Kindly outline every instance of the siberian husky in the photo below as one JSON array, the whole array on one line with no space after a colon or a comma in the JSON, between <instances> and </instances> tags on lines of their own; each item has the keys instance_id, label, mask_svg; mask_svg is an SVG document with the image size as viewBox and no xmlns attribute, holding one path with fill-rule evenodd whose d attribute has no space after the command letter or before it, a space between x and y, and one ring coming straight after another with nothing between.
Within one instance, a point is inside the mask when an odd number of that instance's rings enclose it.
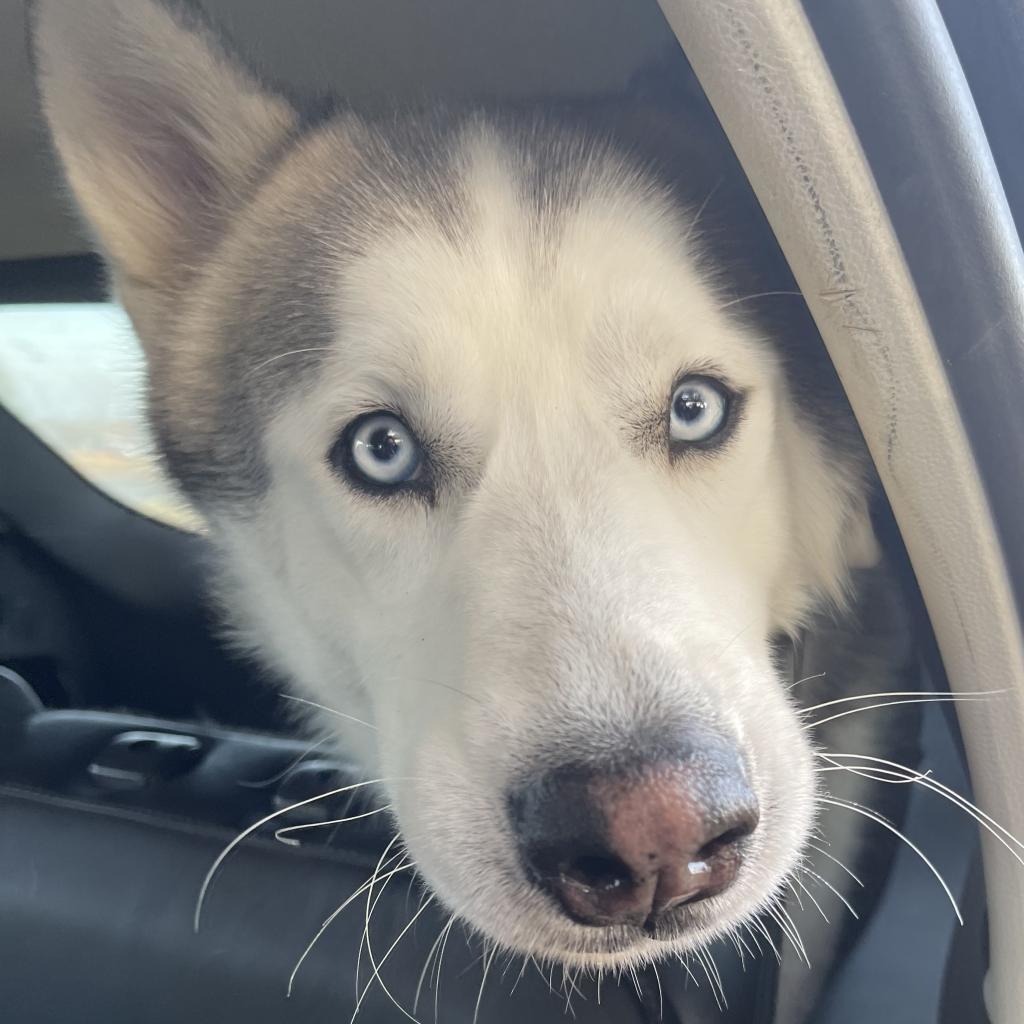
<instances>
[{"instance_id":1,"label":"siberian husky","mask_svg":"<svg viewBox=\"0 0 1024 1024\"><path fill-rule=\"evenodd\" d=\"M338 106L311 113L253 74L189 6L155 0L36 0L32 17L41 96L70 187L109 264L113 285L147 351L150 418L166 465L205 520L222 562L219 591L235 632L304 699L340 712L324 720L379 788L421 877L446 907L500 948L575 967L621 969L699 948L780 905L808 861L821 778L806 720L778 663L778 637L795 636L820 609L849 607L851 575L880 559L868 511L869 467L825 359L787 334L758 327L732 277L715 270L699 203L705 184L695 162L649 159L629 133L549 111L441 111L368 117Z\"/></svg>"}]
</instances>

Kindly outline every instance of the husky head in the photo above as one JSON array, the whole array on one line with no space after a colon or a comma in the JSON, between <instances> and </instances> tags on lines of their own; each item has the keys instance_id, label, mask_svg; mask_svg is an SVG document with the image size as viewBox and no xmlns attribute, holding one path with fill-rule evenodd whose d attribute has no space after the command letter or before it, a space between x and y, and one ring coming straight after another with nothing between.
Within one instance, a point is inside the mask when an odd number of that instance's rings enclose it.
<instances>
[{"instance_id":1,"label":"husky head","mask_svg":"<svg viewBox=\"0 0 1024 1024\"><path fill-rule=\"evenodd\" d=\"M615 145L542 121L472 115L366 119L344 111L311 119L246 69L191 10L150 0L36 0L34 35L43 102L71 188L110 263L113 282L147 352L151 419L166 464L205 518L223 561L223 590L236 630L304 697L367 722L329 721L382 789L419 872L449 908L504 947L576 964L620 966L695 946L729 930L774 899L800 855L815 809L810 744L772 658L771 638L794 629L816 601L840 598L849 565L873 556L859 475L826 447L771 346L736 318L697 261L691 209Z\"/></svg>"}]
</instances>

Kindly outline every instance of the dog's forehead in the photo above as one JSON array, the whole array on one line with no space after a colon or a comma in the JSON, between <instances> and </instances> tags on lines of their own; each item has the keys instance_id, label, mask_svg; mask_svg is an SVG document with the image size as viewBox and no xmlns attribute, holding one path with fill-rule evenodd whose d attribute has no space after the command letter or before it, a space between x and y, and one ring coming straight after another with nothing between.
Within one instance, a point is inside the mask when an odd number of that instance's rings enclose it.
<instances>
[{"instance_id":1,"label":"dog's forehead","mask_svg":"<svg viewBox=\"0 0 1024 1024\"><path fill-rule=\"evenodd\" d=\"M732 360L749 349L746 338L726 320L714 291L689 250L690 217L666 193L616 155L599 149L567 155L521 148L491 128L478 125L464 131L446 151L447 173L434 176L430 189L444 191L444 200L430 199L419 180L407 192L383 197L374 217L376 228L355 254L339 261L331 303L336 317L337 359L342 366L361 367L395 359L409 371L459 380L469 375L488 374L494 387L521 379L524 374L579 379L580 374L658 378L659 391L670 383L660 378L684 366Z\"/></svg>"}]
</instances>

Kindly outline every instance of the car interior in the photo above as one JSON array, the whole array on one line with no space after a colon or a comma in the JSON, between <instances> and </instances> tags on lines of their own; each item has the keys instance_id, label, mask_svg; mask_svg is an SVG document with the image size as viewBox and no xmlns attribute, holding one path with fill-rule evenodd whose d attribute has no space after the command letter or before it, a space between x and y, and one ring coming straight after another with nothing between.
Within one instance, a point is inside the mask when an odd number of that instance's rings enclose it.
<instances>
[{"instance_id":1,"label":"car interior","mask_svg":"<svg viewBox=\"0 0 1024 1024\"><path fill-rule=\"evenodd\" d=\"M580 1021L783 1024L798 1020L809 969L776 922L766 921L760 957L720 943L713 976L676 963L595 984L540 965L497 957L432 905L408 927L425 894L414 878L381 889L371 917L367 899L344 903L380 864L391 834L380 817L284 833L280 830L350 817L362 811L357 768L307 732L279 680L230 644L207 586L211 553L198 523L133 432L116 458L91 438L109 422L92 395L137 390L136 363L116 374L100 358L115 331L103 268L73 211L49 147L34 93L23 0L0 0L0 1016L13 1024L53 1022L312 1021ZM443 100L586 102L654 103L693 130L673 159L698 146L717 155L721 176L695 183L695 204L710 193L709 222L722 224L723 258L773 296L749 311L768 330L800 330L828 351L869 446L884 490L873 514L893 577L867 587L866 633L904 690L938 695L1000 690L998 701L928 703L909 709L901 759L976 803L1010 833L1024 834L1020 736L1024 735L1024 402L1024 260L1020 245L1024 14L1012 0L853 5L843 0L744 0L712 6L696 0L431 0L203 0L202 6L277 79L303 94L337 93L358 106ZM816 988L814 1024L1016 1022L1024 1005L1024 872L1003 843L950 800L908 784L895 822L910 845L882 835L858 917L832 916L842 955ZM787 653L794 681L820 670L846 641L824 614ZM841 263L858 321L822 285ZM363 949L364 930L388 956L378 981ZM935 877L940 876L963 917L960 925ZM123 482L148 473L142 498ZM83 326L100 314L101 345Z\"/></svg>"}]
</instances>

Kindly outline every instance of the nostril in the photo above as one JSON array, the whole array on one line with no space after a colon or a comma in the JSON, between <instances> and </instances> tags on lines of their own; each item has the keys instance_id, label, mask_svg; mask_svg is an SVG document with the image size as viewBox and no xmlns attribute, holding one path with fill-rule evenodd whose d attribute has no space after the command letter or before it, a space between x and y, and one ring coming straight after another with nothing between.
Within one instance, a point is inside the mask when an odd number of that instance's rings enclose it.
<instances>
[{"instance_id":1,"label":"nostril","mask_svg":"<svg viewBox=\"0 0 1024 1024\"><path fill-rule=\"evenodd\" d=\"M607 891L633 885L635 880L631 871L623 861L613 856L601 855L586 855L578 857L563 867L560 873L564 879L590 890Z\"/></svg>"},{"instance_id":2,"label":"nostril","mask_svg":"<svg viewBox=\"0 0 1024 1024\"><path fill-rule=\"evenodd\" d=\"M732 846L753 833L757 823L755 819L751 818L729 828L703 845L698 852L696 858L698 860L708 860Z\"/></svg>"}]
</instances>

